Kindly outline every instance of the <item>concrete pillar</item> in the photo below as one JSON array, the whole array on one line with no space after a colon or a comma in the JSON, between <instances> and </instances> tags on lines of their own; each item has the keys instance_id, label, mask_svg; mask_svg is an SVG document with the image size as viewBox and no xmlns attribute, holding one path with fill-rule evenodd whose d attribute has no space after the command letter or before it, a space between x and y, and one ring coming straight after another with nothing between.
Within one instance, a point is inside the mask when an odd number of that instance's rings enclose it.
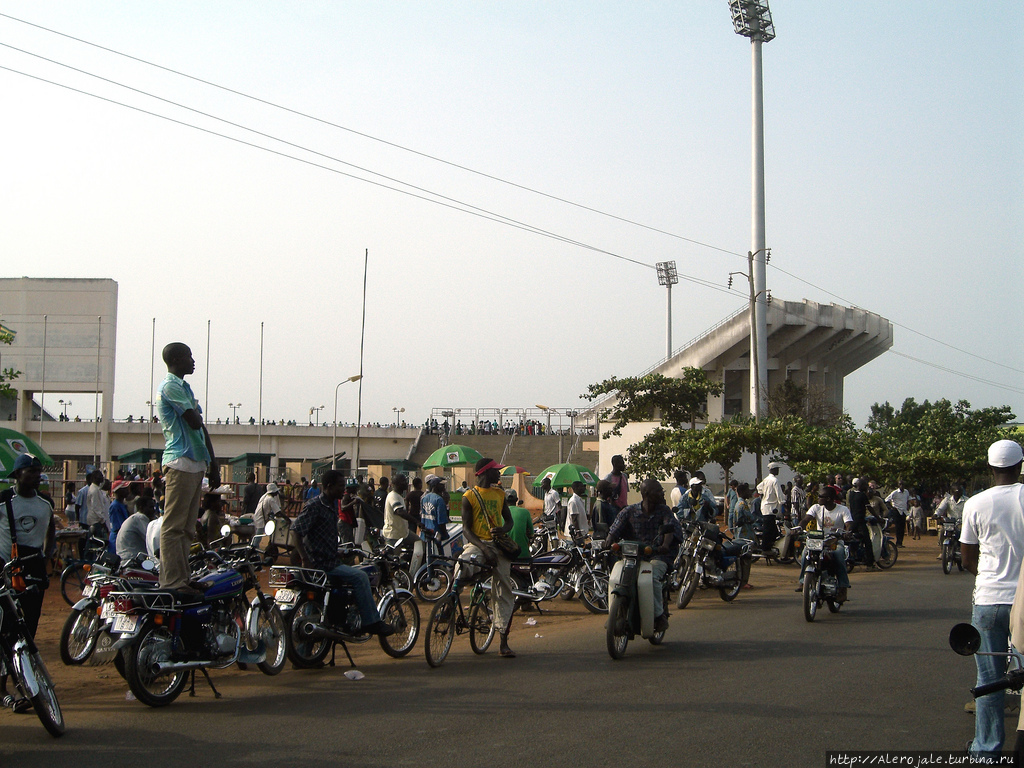
<instances>
[{"instance_id":1,"label":"concrete pillar","mask_svg":"<svg viewBox=\"0 0 1024 768\"><path fill-rule=\"evenodd\" d=\"M714 372L709 378L716 380L723 385L723 394L718 396L709 395L707 403L708 421L710 422L723 420L724 414L725 392L725 369L723 368Z\"/></svg>"}]
</instances>

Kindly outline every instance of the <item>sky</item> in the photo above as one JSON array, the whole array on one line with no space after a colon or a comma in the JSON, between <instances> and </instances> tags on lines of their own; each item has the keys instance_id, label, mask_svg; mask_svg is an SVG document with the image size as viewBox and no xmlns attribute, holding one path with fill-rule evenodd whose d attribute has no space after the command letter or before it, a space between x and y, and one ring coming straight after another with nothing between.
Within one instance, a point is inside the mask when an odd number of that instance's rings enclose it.
<instances>
[{"instance_id":1,"label":"sky","mask_svg":"<svg viewBox=\"0 0 1024 768\"><path fill-rule=\"evenodd\" d=\"M0 0L0 90L3 94L0 236L3 276L113 278L119 284L115 418L144 412L149 395L152 319L158 348L177 339L192 345L198 365L192 382L210 417L256 415L260 399L260 333L263 325L263 416L305 422L312 406L327 405L318 419L332 418L335 385L359 372L364 255L367 266L362 401L363 421L425 420L433 408L576 406L590 383L638 373L665 357L666 297L652 265L673 259L683 279L673 290L672 343L676 348L746 304L743 280L727 289L729 272L745 270L750 241L751 45L732 31L727 1L550 3L542 2L81 2ZM771 1L776 37L763 48L769 286L774 298L857 305L895 323L893 349L846 378L844 405L861 426L874 402L950 398L981 407L1007 405L1024 421L1024 313L1020 301L1024 264L1024 6L1019 2ZM357 385L339 389L339 421L356 420ZM78 395L83 419L93 414L93 400Z\"/></svg>"}]
</instances>

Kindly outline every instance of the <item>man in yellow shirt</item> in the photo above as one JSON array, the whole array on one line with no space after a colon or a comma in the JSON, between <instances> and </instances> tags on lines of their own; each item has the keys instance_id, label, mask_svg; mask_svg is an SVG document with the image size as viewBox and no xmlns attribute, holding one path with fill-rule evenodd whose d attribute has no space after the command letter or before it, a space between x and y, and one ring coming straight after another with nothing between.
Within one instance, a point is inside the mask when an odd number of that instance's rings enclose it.
<instances>
[{"instance_id":1,"label":"man in yellow shirt","mask_svg":"<svg viewBox=\"0 0 1024 768\"><path fill-rule=\"evenodd\" d=\"M491 595L494 614L493 619L500 638L500 656L514 659L515 654L508 645L508 638L514 606L513 587L510 576L510 561L493 543L495 532L509 533L513 527L513 518L507 502L504 489L500 486L500 472L502 465L489 458L482 458L475 464L476 487L463 495L462 502L463 531L467 543L460 560L483 559L492 569L492 588ZM472 576L475 571L473 567L460 563L456 576L456 585L462 580Z\"/></svg>"}]
</instances>

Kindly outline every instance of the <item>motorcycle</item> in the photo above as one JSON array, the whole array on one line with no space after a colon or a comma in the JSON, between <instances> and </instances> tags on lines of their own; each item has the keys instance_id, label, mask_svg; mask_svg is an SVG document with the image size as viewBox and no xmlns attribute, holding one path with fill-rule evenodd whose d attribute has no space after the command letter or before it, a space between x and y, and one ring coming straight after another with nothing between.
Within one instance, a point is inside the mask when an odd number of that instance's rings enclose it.
<instances>
[{"instance_id":1,"label":"motorcycle","mask_svg":"<svg viewBox=\"0 0 1024 768\"><path fill-rule=\"evenodd\" d=\"M26 623L18 597L28 590L36 590L40 588L38 584L27 584L28 578L20 574L20 570L30 558L43 557L37 554L28 557L14 558L4 566L0 586L0 677L11 677L19 694L31 704L44 727L54 737L60 737L65 731L64 720L51 678Z\"/></svg>"},{"instance_id":2,"label":"motorcycle","mask_svg":"<svg viewBox=\"0 0 1024 768\"><path fill-rule=\"evenodd\" d=\"M544 577L545 584L558 578L565 584L560 596L567 601L578 595L587 610L596 614L607 613L608 575L607 557L609 553L603 552L600 546L586 541L586 537L573 527L570 530L572 538L570 542L563 542L563 549L569 552L571 561L567 568L559 574L546 573Z\"/></svg>"},{"instance_id":3,"label":"motorcycle","mask_svg":"<svg viewBox=\"0 0 1024 768\"><path fill-rule=\"evenodd\" d=\"M206 573L197 579L204 592L194 597L183 597L171 591L137 589L112 593L107 597L113 602L111 634L119 636L111 648L120 652L125 677L132 692L139 701L151 707L167 706L178 697L196 670L201 671L216 697L220 697L206 670L225 668L235 664L256 664L264 674L275 675L283 669L288 647L288 633L280 610L262 590L257 576L266 556L257 546L261 536L254 536L250 544L205 552ZM273 536L274 521L266 525L266 535ZM222 535L230 534L230 526L223 526ZM256 591L251 603L247 597L249 591Z\"/></svg>"},{"instance_id":4,"label":"motorcycle","mask_svg":"<svg viewBox=\"0 0 1024 768\"><path fill-rule=\"evenodd\" d=\"M112 592L130 591L135 588L158 588L158 578L149 559L140 557L126 564L115 573L95 573L89 576L81 598L72 608L62 628L59 640L60 656L65 665L81 665L90 659L96 649L99 638L104 637L104 651L112 644L108 631L112 624L111 614L112 604L107 599ZM142 562L147 562L148 567L143 567Z\"/></svg>"},{"instance_id":5,"label":"motorcycle","mask_svg":"<svg viewBox=\"0 0 1024 768\"><path fill-rule=\"evenodd\" d=\"M960 528L959 521L947 520L943 523L942 534L942 543L941 560L943 573L947 575L951 573L954 563L961 573L964 569L961 557L959 542Z\"/></svg>"},{"instance_id":6,"label":"motorcycle","mask_svg":"<svg viewBox=\"0 0 1024 768\"><path fill-rule=\"evenodd\" d=\"M768 551L762 552L762 556L769 562L775 560L782 564L788 564L799 561L803 550L803 544L802 529L798 526L790 526L783 523L779 524L780 536Z\"/></svg>"},{"instance_id":7,"label":"motorcycle","mask_svg":"<svg viewBox=\"0 0 1024 768\"><path fill-rule=\"evenodd\" d=\"M560 544L557 521L553 515L543 517L535 523L529 544L529 550L531 557L535 557L543 553L557 548Z\"/></svg>"},{"instance_id":8,"label":"motorcycle","mask_svg":"<svg viewBox=\"0 0 1024 768\"><path fill-rule=\"evenodd\" d=\"M886 534L892 523L888 520L880 521L877 517L869 516L865 520L868 529L875 562L880 569L889 569L895 564L898 558L898 549L892 536ZM847 549L847 572L852 572L857 564L866 565L867 561L863 543L859 539L851 541Z\"/></svg>"},{"instance_id":9,"label":"motorcycle","mask_svg":"<svg viewBox=\"0 0 1024 768\"><path fill-rule=\"evenodd\" d=\"M818 609L823 603L827 605L830 612L835 613L839 611L843 602L839 597L838 581L832 564L839 539L837 534L825 534L820 531L808 531L805 538L803 588L803 611L806 622L813 622Z\"/></svg>"},{"instance_id":10,"label":"motorcycle","mask_svg":"<svg viewBox=\"0 0 1024 768\"><path fill-rule=\"evenodd\" d=\"M729 602L735 599L748 579L753 558L751 541L744 539L729 539L722 534L715 523L687 521L684 542L671 569L672 576L666 580L670 588L679 589L676 606L681 609L686 607L698 588L717 588L722 599Z\"/></svg>"},{"instance_id":11,"label":"motorcycle","mask_svg":"<svg viewBox=\"0 0 1024 768\"><path fill-rule=\"evenodd\" d=\"M276 588L275 600L282 610L289 637L288 656L296 667L311 668L320 666L328 653L340 644L354 668L346 643L365 643L374 636L363 630L362 619L352 586L331 584L326 570L276 566L271 569L270 585ZM358 567L367 573L371 586L380 595L377 607L381 619L395 627L395 635L379 636L381 647L388 655L398 658L408 655L418 638L420 623L419 611L411 592L398 584L396 574L401 571L401 562L394 547L386 547L379 555L371 556ZM362 549L345 547L343 553L350 556L367 555Z\"/></svg>"},{"instance_id":12,"label":"motorcycle","mask_svg":"<svg viewBox=\"0 0 1024 768\"><path fill-rule=\"evenodd\" d=\"M564 592L567 588L565 577L570 569L579 562L571 549L559 547L535 556L528 560L516 560L511 562L510 577L513 583L513 594L520 605L526 603L538 604L543 601L555 598Z\"/></svg>"},{"instance_id":13,"label":"motorcycle","mask_svg":"<svg viewBox=\"0 0 1024 768\"><path fill-rule=\"evenodd\" d=\"M665 629L655 630L655 623L653 587L652 548L635 541L621 541L612 545L612 550L622 556L613 566L609 580L609 615L606 625L606 640L608 652L613 659L620 659L624 657L629 640L639 635L654 645L662 644L665 634ZM668 599L668 581L666 577L663 587L663 601Z\"/></svg>"},{"instance_id":14,"label":"motorcycle","mask_svg":"<svg viewBox=\"0 0 1024 768\"><path fill-rule=\"evenodd\" d=\"M979 650L981 645L981 636L977 628L968 623L958 623L950 630L949 643L953 651L962 656L972 656L976 654L985 656L1004 657L1007 662L1007 671L1003 677L993 682L972 688L971 692L974 699L1003 690L1019 690L1024 687L1024 656L1011 645L1006 652L983 652Z\"/></svg>"}]
</instances>

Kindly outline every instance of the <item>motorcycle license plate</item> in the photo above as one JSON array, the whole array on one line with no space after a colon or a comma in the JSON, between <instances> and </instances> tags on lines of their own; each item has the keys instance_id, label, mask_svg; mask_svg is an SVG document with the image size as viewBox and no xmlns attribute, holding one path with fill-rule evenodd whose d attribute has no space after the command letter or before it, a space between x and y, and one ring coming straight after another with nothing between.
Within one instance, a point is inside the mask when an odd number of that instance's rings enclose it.
<instances>
[{"instance_id":1,"label":"motorcycle license plate","mask_svg":"<svg viewBox=\"0 0 1024 768\"><path fill-rule=\"evenodd\" d=\"M824 543L822 539L812 539L808 538L805 545L808 551L822 551Z\"/></svg>"},{"instance_id":2,"label":"motorcycle license plate","mask_svg":"<svg viewBox=\"0 0 1024 768\"><path fill-rule=\"evenodd\" d=\"M83 589L82 594L83 598L87 598L92 597L97 593L97 588L94 584L89 584Z\"/></svg>"},{"instance_id":3,"label":"motorcycle license plate","mask_svg":"<svg viewBox=\"0 0 1024 768\"><path fill-rule=\"evenodd\" d=\"M278 589L275 594L275 602L282 605L290 605L295 603L298 598L298 594L296 591L289 589Z\"/></svg>"},{"instance_id":4,"label":"motorcycle license plate","mask_svg":"<svg viewBox=\"0 0 1024 768\"><path fill-rule=\"evenodd\" d=\"M694 567L697 574L703 574L704 570L702 564L700 563L696 563Z\"/></svg>"},{"instance_id":5,"label":"motorcycle license plate","mask_svg":"<svg viewBox=\"0 0 1024 768\"><path fill-rule=\"evenodd\" d=\"M114 633L132 633L136 630L140 617L138 614L116 614L112 630Z\"/></svg>"}]
</instances>

